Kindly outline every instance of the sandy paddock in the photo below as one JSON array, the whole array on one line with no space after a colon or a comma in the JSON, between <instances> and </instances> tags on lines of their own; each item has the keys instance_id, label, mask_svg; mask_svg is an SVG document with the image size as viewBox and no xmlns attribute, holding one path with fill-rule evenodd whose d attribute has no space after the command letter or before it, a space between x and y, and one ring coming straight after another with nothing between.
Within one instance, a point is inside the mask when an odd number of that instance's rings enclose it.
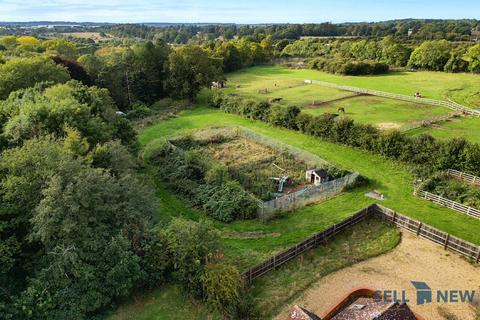
<instances>
[{"instance_id":1,"label":"sandy paddock","mask_svg":"<svg viewBox=\"0 0 480 320\"><path fill-rule=\"evenodd\" d=\"M480 290L480 267L468 262L457 254L443 250L443 248L409 233L403 232L401 244L390 253L365 261L331 274L321 279L292 303L285 308L275 319L283 320L288 318L288 312L294 304L307 308L320 316L340 299L353 289L362 287L380 290L406 290L407 298L411 301L409 305L414 311L428 320L446 319L451 320L475 320L480 319L470 303L434 303L416 306L416 292L410 281L414 280L426 282L434 292L438 289L447 290Z\"/></svg>"}]
</instances>

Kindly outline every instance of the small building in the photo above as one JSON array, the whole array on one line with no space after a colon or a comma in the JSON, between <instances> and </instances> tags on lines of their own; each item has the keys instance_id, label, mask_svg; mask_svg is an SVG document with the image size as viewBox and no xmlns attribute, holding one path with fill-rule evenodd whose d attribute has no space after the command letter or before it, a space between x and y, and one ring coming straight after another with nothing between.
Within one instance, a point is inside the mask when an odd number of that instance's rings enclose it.
<instances>
[{"instance_id":1,"label":"small building","mask_svg":"<svg viewBox=\"0 0 480 320\"><path fill-rule=\"evenodd\" d=\"M317 186L327 181L328 181L328 172L324 169L313 169L311 170L307 170L306 173L306 177L305 175L306 180L313 184L317 185Z\"/></svg>"}]
</instances>

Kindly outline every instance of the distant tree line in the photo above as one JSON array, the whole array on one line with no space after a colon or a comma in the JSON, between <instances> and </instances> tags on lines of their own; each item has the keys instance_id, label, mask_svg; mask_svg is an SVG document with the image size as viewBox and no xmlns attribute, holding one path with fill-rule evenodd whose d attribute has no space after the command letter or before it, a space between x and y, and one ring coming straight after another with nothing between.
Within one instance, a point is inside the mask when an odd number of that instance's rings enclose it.
<instances>
[{"instance_id":1,"label":"distant tree line","mask_svg":"<svg viewBox=\"0 0 480 320\"><path fill-rule=\"evenodd\" d=\"M305 39L296 41L286 46L279 55L283 56L306 57L309 67L334 73L355 74L352 72L344 72L349 66L354 65L375 66L375 64L382 64L393 67L405 67L413 69L454 72L480 72L480 44L455 43L444 40L436 40L417 43L397 41L391 36L378 40L369 40L365 39L357 40ZM365 71L359 70L356 74L370 74L375 73L375 67Z\"/></svg>"},{"instance_id":2,"label":"distant tree line","mask_svg":"<svg viewBox=\"0 0 480 320\"><path fill-rule=\"evenodd\" d=\"M101 29L106 32L121 37L133 37L150 40L161 39L169 43L185 44L191 41L209 41L220 38L228 40L237 37L244 37L253 41L258 41L267 36L271 36L275 40L296 40L302 37L370 37L375 38L391 36L423 41L445 39L451 41L471 41L472 31L478 30L480 23L476 20L437 20L405 19L380 22L362 23L348 23L288 24L258 25L212 24L203 25L199 24L157 25L126 24L106 26Z\"/></svg>"},{"instance_id":3,"label":"distant tree line","mask_svg":"<svg viewBox=\"0 0 480 320\"><path fill-rule=\"evenodd\" d=\"M480 174L480 145L466 140L462 138L458 138L442 141L425 134L411 137L396 130L382 131L370 125L359 124L346 117L339 118L335 115L327 113L317 116L304 113L296 106L285 107L271 104L267 102L257 102L216 91L211 98L211 105L226 112L240 115L250 119L263 121L275 126L302 132L309 135L375 153L391 159L402 161L411 164L417 168L417 173L421 175L439 170L445 170L450 168L476 175Z\"/></svg>"}]
</instances>

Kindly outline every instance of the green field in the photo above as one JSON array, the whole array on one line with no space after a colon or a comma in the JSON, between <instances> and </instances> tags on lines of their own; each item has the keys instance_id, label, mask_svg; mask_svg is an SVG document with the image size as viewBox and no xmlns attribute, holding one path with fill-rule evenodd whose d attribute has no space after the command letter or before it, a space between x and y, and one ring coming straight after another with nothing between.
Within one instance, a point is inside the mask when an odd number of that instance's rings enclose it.
<instances>
[{"instance_id":1,"label":"green field","mask_svg":"<svg viewBox=\"0 0 480 320\"><path fill-rule=\"evenodd\" d=\"M233 74L229 78L234 84L236 76L253 82L255 78L271 79L290 79L292 82L296 80L302 81L306 79L324 81L342 85L346 85L371 89L413 96L416 92L420 92L425 98L429 98L441 100L451 99L458 103L474 108L480 108L480 76L471 74L456 74L441 72L392 72L383 75L367 76L344 76L331 74L314 70L304 69L290 69L278 66L263 66L246 69ZM249 74L255 76L251 79Z\"/></svg>"},{"instance_id":2,"label":"green field","mask_svg":"<svg viewBox=\"0 0 480 320\"><path fill-rule=\"evenodd\" d=\"M232 93L255 100L268 100L272 98L282 98L281 105L295 105L305 108L305 112L316 115L327 112L332 113L338 113L338 108L343 107L347 113L344 115L362 123L372 124L384 129L393 128L405 129L422 120L428 120L447 115L453 110L442 107L423 105L391 99L369 96L357 96L353 93L320 86L303 84L305 79L321 80L342 85L347 85L396 93L412 95L418 91L428 98L444 100L448 98L474 108L480 108L480 76L468 74L453 74L437 72L393 72L387 75L353 77L328 74L320 71L303 69L295 70L277 66L260 66L246 69L230 74L228 78L228 85L224 92ZM427 132L442 139L462 136L476 142L480 142L480 119L472 118L461 118L461 122L446 122L426 128L413 129L410 134L417 134ZM322 103L315 106L311 106L314 100ZM259 93L263 89L268 89L268 93Z\"/></svg>"},{"instance_id":3,"label":"green field","mask_svg":"<svg viewBox=\"0 0 480 320\"><path fill-rule=\"evenodd\" d=\"M347 99L333 102L311 109L304 110L306 112L315 115L326 113L338 113L338 108L342 107L346 110L344 116L351 118L358 122L366 124L374 124L380 128L388 129L393 128L401 129L405 125L421 119L427 119L448 114L448 110L444 108L410 103L408 102L372 96L358 96Z\"/></svg>"},{"instance_id":4,"label":"green field","mask_svg":"<svg viewBox=\"0 0 480 320\"><path fill-rule=\"evenodd\" d=\"M413 135L424 133L428 133L434 137L443 140L455 137L462 137L468 140L473 142L480 143L480 119L468 118L467 119L463 118L462 120L454 119L451 121L443 122L433 126L427 127L423 127L408 131L408 134Z\"/></svg>"}]
</instances>

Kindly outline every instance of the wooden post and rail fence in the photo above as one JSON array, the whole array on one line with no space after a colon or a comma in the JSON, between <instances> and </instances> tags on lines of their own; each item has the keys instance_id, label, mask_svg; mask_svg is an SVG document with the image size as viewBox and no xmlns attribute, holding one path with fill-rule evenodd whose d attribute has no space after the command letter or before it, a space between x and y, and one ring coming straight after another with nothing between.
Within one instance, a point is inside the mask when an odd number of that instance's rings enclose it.
<instances>
[{"instance_id":1,"label":"wooden post and rail fence","mask_svg":"<svg viewBox=\"0 0 480 320\"><path fill-rule=\"evenodd\" d=\"M429 192L425 191L417 190L419 191L415 191L415 195L416 195L437 204L451 209L478 219L480 219L480 210L465 205Z\"/></svg>"},{"instance_id":2,"label":"wooden post and rail fence","mask_svg":"<svg viewBox=\"0 0 480 320\"><path fill-rule=\"evenodd\" d=\"M448 169L447 172L447 174L453 177L471 184L476 186L480 186L480 177L476 176L466 173L452 169Z\"/></svg>"},{"instance_id":3,"label":"wooden post and rail fence","mask_svg":"<svg viewBox=\"0 0 480 320\"><path fill-rule=\"evenodd\" d=\"M480 110L475 110L452 101L447 101L431 99L405 95L398 94L381 91L349 86L339 85L333 83L320 81L316 80L305 80L304 82L308 84L314 84L335 89L346 91L354 92L364 94L377 96L394 99L411 102L430 105L436 106L440 106L448 108L455 111L463 112L469 115L476 117L480 117Z\"/></svg>"},{"instance_id":4,"label":"wooden post and rail fence","mask_svg":"<svg viewBox=\"0 0 480 320\"><path fill-rule=\"evenodd\" d=\"M470 216L475 218L480 219L480 210L463 204L423 190L414 189L414 195L418 196L437 204L441 206L449 208L456 211ZM480 177L469 174L452 169L448 169L446 172L449 176L459 180L464 181L475 186L480 186Z\"/></svg>"},{"instance_id":5,"label":"wooden post and rail fence","mask_svg":"<svg viewBox=\"0 0 480 320\"><path fill-rule=\"evenodd\" d=\"M377 204L374 204L361 210L344 220L334 225L327 229L317 233L305 240L280 253L245 271L242 276L247 286L254 280L274 270L298 256L318 246L342 231L347 229L366 219L368 217L374 216L390 222L399 228L403 229L423 238L442 246L446 250L451 250L460 254L480 264L480 246L471 243L456 237L416 220L411 219L392 210Z\"/></svg>"}]
</instances>

